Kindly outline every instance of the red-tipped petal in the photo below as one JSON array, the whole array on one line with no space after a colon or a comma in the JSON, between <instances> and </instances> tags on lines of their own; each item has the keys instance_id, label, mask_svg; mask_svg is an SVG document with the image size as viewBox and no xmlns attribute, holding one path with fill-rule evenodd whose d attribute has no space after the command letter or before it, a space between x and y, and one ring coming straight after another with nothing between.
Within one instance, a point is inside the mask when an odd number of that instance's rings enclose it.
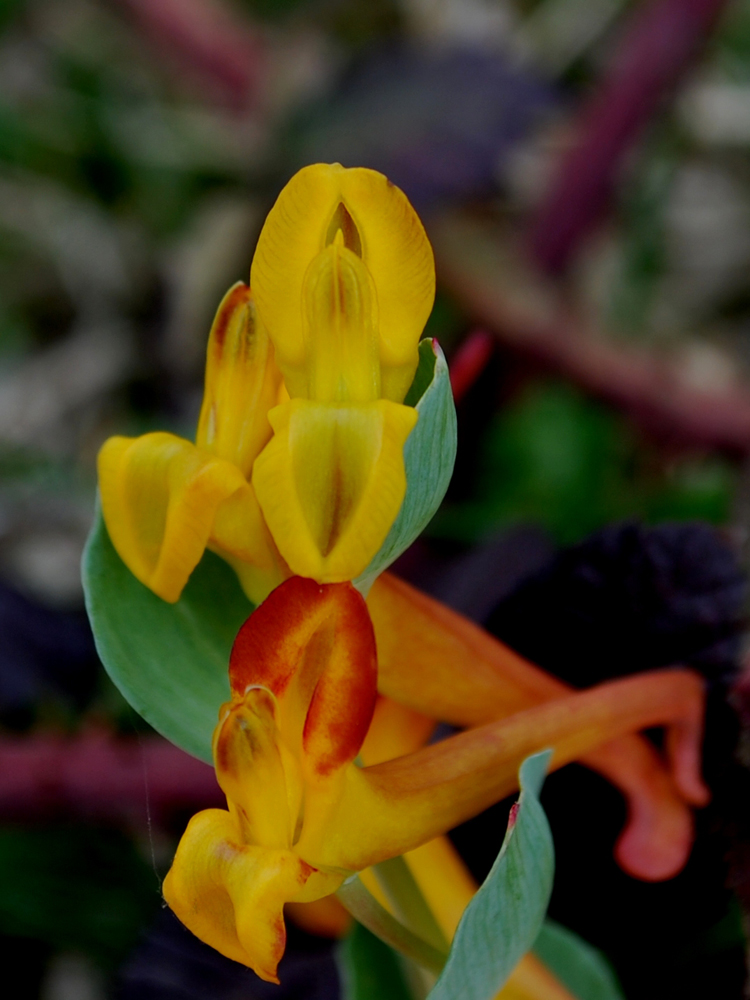
<instances>
[{"instance_id":1,"label":"red-tipped petal","mask_svg":"<svg viewBox=\"0 0 750 1000\"><path fill-rule=\"evenodd\" d=\"M230 657L229 676L233 698L241 698L249 686L265 686L278 697L282 697L300 663L307 645L325 618L328 588L309 579L292 577L274 590L242 626L235 640Z\"/></svg>"},{"instance_id":2,"label":"red-tipped petal","mask_svg":"<svg viewBox=\"0 0 750 1000\"><path fill-rule=\"evenodd\" d=\"M282 730L285 716L293 728L296 714L302 731L291 739L301 738L304 755L319 775L327 774L356 757L372 717L376 695L377 665L374 634L366 605L358 591L349 583L322 585L308 579L293 576L278 587L244 624L235 641L230 660L230 680L233 697L240 698L249 687L257 685L269 688L280 701Z\"/></svg>"}]
</instances>

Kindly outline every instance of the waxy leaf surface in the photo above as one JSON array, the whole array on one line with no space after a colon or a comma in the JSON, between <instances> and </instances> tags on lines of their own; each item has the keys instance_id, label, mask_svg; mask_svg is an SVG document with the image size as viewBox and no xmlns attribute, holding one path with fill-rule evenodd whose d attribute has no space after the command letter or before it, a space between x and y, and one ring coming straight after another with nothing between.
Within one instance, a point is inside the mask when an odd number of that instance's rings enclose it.
<instances>
[{"instance_id":1,"label":"waxy leaf surface","mask_svg":"<svg viewBox=\"0 0 750 1000\"><path fill-rule=\"evenodd\" d=\"M456 417L447 364L437 341L426 339L420 342L418 368L405 402L416 407L419 418L404 447L404 456L407 484L406 494L400 511L383 544L363 575L354 582L366 596L373 582L422 532L434 515L448 487L453 470L456 453Z\"/></svg>"},{"instance_id":2,"label":"waxy leaf surface","mask_svg":"<svg viewBox=\"0 0 750 1000\"><path fill-rule=\"evenodd\" d=\"M545 915L552 887L554 867L554 851L550 828L538 797L552 751L545 751L525 759L519 771L521 794L514 822L510 825L499 854L487 878L466 909L458 926L447 963L427 1000L491 1000L505 983L519 960L534 944Z\"/></svg>"},{"instance_id":3,"label":"waxy leaf surface","mask_svg":"<svg viewBox=\"0 0 750 1000\"><path fill-rule=\"evenodd\" d=\"M602 954L595 948L566 928L552 921L545 920L532 950L572 993L579 1000L624 1000L624 996L617 982L616 976Z\"/></svg>"},{"instance_id":4,"label":"waxy leaf surface","mask_svg":"<svg viewBox=\"0 0 750 1000\"><path fill-rule=\"evenodd\" d=\"M194 756L212 764L211 740L220 705L229 699L228 663L232 644L239 628L254 608L243 594L233 570L215 554L207 551L189 581L180 599L173 605L162 600L134 577L115 551L99 511L83 556L83 576L86 604L100 658L110 676L132 707L162 735Z\"/></svg>"}]
</instances>

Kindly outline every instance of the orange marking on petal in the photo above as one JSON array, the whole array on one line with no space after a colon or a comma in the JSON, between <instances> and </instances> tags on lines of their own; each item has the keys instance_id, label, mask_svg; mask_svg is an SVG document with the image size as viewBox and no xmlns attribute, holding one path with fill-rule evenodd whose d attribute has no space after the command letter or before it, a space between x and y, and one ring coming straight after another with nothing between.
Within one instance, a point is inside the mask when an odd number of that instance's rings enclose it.
<instances>
[{"instance_id":1,"label":"orange marking on petal","mask_svg":"<svg viewBox=\"0 0 750 1000\"><path fill-rule=\"evenodd\" d=\"M373 629L364 600L352 585L331 585L347 588L340 592L343 598L335 620L329 624L335 631L335 640L328 666L318 682L311 701L303 732L303 749L314 759L317 773L326 774L356 757L367 732L375 708L377 677L377 660Z\"/></svg>"},{"instance_id":2,"label":"orange marking on petal","mask_svg":"<svg viewBox=\"0 0 750 1000\"><path fill-rule=\"evenodd\" d=\"M215 318L213 330L213 343L220 354L224 343L228 327L236 309L241 305L247 303L251 298L250 287L242 283L238 283L223 300L219 312Z\"/></svg>"},{"instance_id":3,"label":"orange marking on petal","mask_svg":"<svg viewBox=\"0 0 750 1000\"><path fill-rule=\"evenodd\" d=\"M242 697L249 686L258 685L267 687L278 697L282 696L299 665L305 649L324 619L328 602L327 587L302 577L292 577L276 588L242 626L235 640L230 657L229 676L233 698Z\"/></svg>"},{"instance_id":4,"label":"orange marking on petal","mask_svg":"<svg viewBox=\"0 0 750 1000\"><path fill-rule=\"evenodd\" d=\"M269 688L280 701L298 705L304 721L300 737L305 755L321 776L355 758L372 717L376 695L377 667L374 634L364 599L350 583L321 585L306 578L292 577L277 588L243 625L235 641L230 660L230 681L233 697L241 698L249 687L256 685Z\"/></svg>"}]
</instances>

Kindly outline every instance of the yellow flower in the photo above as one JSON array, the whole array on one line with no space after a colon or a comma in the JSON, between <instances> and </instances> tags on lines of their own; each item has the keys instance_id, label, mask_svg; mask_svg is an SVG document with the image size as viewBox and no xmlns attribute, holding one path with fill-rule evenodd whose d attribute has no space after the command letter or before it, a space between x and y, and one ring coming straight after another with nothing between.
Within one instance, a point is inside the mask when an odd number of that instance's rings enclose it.
<instances>
[{"instance_id":1,"label":"yellow flower","mask_svg":"<svg viewBox=\"0 0 750 1000\"><path fill-rule=\"evenodd\" d=\"M285 941L283 904L311 902L333 893L348 875L420 847L517 789L517 769L526 756L552 746L555 769L610 741L648 726L668 725L667 743L684 779L694 781L693 793L705 795L695 768L702 720L702 682L692 671L666 670L630 677L544 703L417 750L428 729L415 713L405 727L402 707L396 721L409 752L384 760L374 733L364 751L369 767L354 764L373 718L378 677L373 628L364 600L350 583L323 585L295 576L277 588L240 629L230 660L231 703L223 708L214 739L216 773L227 798L228 810L208 810L192 818L163 888L169 905L195 934L227 956L250 965L261 977L274 981ZM457 667L444 700L462 702L463 674Z\"/></svg>"},{"instance_id":2,"label":"yellow flower","mask_svg":"<svg viewBox=\"0 0 750 1000\"><path fill-rule=\"evenodd\" d=\"M348 772L367 732L375 705L377 672L374 634L363 597L349 584L321 585L295 576L276 589L240 630L230 658L231 702L222 708L214 737L214 757L218 780L227 797L228 811L213 809L197 814L189 824L164 885L164 895L173 910L196 935L227 956L251 966L264 980L276 981L276 967L285 947L283 904L318 899L335 891L349 872L334 863L316 864L320 846L332 829L327 817L344 792Z\"/></svg>"},{"instance_id":3,"label":"yellow flower","mask_svg":"<svg viewBox=\"0 0 750 1000\"><path fill-rule=\"evenodd\" d=\"M136 439L114 437L104 444L98 461L103 516L116 551L138 579L167 601L176 601L207 545L233 564L249 597L256 603L292 572L324 582L351 580L363 573L383 543L401 507L407 487L402 449L417 420L417 410L402 403L417 369L419 339L434 299L434 262L424 228L403 193L374 170L319 164L300 170L281 193L262 230L251 269L252 291L241 283L231 288L220 305L209 339L204 398L195 445L169 433L152 433Z\"/></svg>"}]
</instances>

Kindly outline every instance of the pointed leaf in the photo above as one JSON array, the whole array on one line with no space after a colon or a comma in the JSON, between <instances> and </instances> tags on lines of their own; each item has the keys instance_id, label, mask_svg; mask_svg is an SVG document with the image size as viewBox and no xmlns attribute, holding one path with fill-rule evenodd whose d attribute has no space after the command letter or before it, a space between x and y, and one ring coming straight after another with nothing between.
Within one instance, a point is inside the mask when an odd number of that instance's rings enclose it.
<instances>
[{"instance_id":1,"label":"pointed leaf","mask_svg":"<svg viewBox=\"0 0 750 1000\"><path fill-rule=\"evenodd\" d=\"M366 595L375 579L417 538L435 514L448 487L453 470L456 453L456 417L447 364L437 341L425 338L420 344L418 369L404 403L417 407L419 418L404 447L404 458L407 482L406 494L399 513L382 546L366 570L354 583Z\"/></svg>"},{"instance_id":2,"label":"pointed leaf","mask_svg":"<svg viewBox=\"0 0 750 1000\"><path fill-rule=\"evenodd\" d=\"M491 1000L505 983L519 960L533 945L545 915L552 886L554 866L554 851L549 825L538 798L552 751L545 751L525 759L519 771L521 794L518 805L514 810L501 850L487 878L466 909L459 924L446 965L427 1000Z\"/></svg>"},{"instance_id":3,"label":"pointed leaf","mask_svg":"<svg viewBox=\"0 0 750 1000\"><path fill-rule=\"evenodd\" d=\"M579 1000L624 1000L624 996L618 984L616 976L602 953L565 927L545 919L533 948L534 952L574 995Z\"/></svg>"},{"instance_id":4,"label":"pointed leaf","mask_svg":"<svg viewBox=\"0 0 750 1000\"><path fill-rule=\"evenodd\" d=\"M86 604L100 658L110 676L132 707L167 739L202 760L212 763L211 740L220 705L229 699L228 663L233 639L253 608L242 592L233 570L215 554L207 552L190 578L180 599L173 605L162 600L137 580L115 552L99 511L85 550L82 567Z\"/></svg>"},{"instance_id":5,"label":"pointed leaf","mask_svg":"<svg viewBox=\"0 0 750 1000\"><path fill-rule=\"evenodd\" d=\"M356 921L352 930L337 951L337 963L341 971L343 983L343 995L346 1000L413 1000L402 968L399 954Z\"/></svg>"}]
</instances>

